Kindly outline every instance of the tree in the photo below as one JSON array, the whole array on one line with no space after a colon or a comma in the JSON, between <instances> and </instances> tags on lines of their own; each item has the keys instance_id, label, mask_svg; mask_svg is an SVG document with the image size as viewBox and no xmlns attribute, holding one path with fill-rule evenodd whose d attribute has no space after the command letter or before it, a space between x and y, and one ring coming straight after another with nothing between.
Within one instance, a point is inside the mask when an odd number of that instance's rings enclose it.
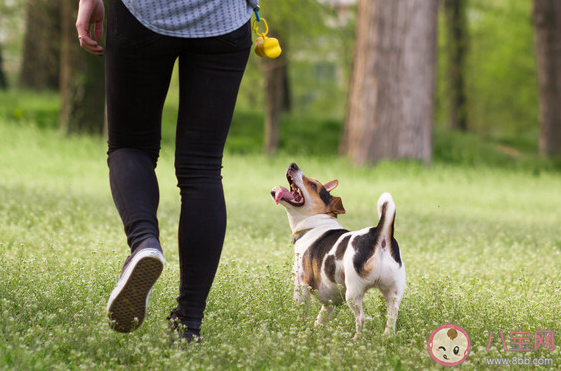
<instances>
[{"instance_id":1,"label":"tree","mask_svg":"<svg viewBox=\"0 0 561 371\"><path fill-rule=\"evenodd\" d=\"M0 44L0 90L5 90L8 88L8 84L6 76L4 72L3 63L3 50L1 42Z\"/></svg>"},{"instance_id":2,"label":"tree","mask_svg":"<svg viewBox=\"0 0 561 371\"><path fill-rule=\"evenodd\" d=\"M316 0L285 0L281 1L261 1L262 10L259 14L266 19L270 30L268 36L277 37L283 50L281 56L271 61L264 60L262 64L264 72L265 100L264 141L263 147L265 153L272 154L276 152L280 143L280 125L281 113L291 110L291 89L289 75L289 61L287 57L294 44L294 50L298 50L302 40L307 38L300 37L304 34L309 38L319 35L325 34L324 18L326 11L326 6L322 5ZM264 31L262 24L258 24L260 28L260 32Z\"/></svg>"},{"instance_id":3,"label":"tree","mask_svg":"<svg viewBox=\"0 0 561 371\"><path fill-rule=\"evenodd\" d=\"M561 154L561 111L560 107L561 99L561 3L557 0L534 0L534 16L535 40L540 108L540 124L541 128L539 146L540 154L551 156Z\"/></svg>"},{"instance_id":4,"label":"tree","mask_svg":"<svg viewBox=\"0 0 561 371\"><path fill-rule=\"evenodd\" d=\"M465 54L467 42L467 31L466 0L444 0L444 13L446 20L447 50L448 66L448 92L450 101L449 112L449 119L451 127L463 131L467 131L467 103L465 83Z\"/></svg>"},{"instance_id":5,"label":"tree","mask_svg":"<svg viewBox=\"0 0 561 371\"><path fill-rule=\"evenodd\" d=\"M81 132L99 134L103 133L105 120L105 105L104 62L103 58L88 53L79 47L75 24L79 2L72 0L63 0L62 11L62 20L61 73L60 92L61 102L59 122L60 127L67 133L76 133Z\"/></svg>"},{"instance_id":6,"label":"tree","mask_svg":"<svg viewBox=\"0 0 561 371\"><path fill-rule=\"evenodd\" d=\"M22 87L37 90L57 90L59 86L60 70L60 50L61 30L60 23L61 0L28 0L27 4L26 19L26 28L19 85Z\"/></svg>"},{"instance_id":7,"label":"tree","mask_svg":"<svg viewBox=\"0 0 561 371\"><path fill-rule=\"evenodd\" d=\"M438 0L361 0L359 4L354 63L349 90L346 123L340 150L358 164L386 159L407 158L420 159L426 163L430 162L432 154L432 133L435 77L437 16Z\"/></svg>"},{"instance_id":8,"label":"tree","mask_svg":"<svg viewBox=\"0 0 561 371\"><path fill-rule=\"evenodd\" d=\"M280 56L273 60L263 59L262 64L264 71L264 80L266 95L266 106L264 126L264 138L263 149L266 154L273 154L278 150L280 143L280 123L281 113L290 110L290 98L288 74L288 65L286 56L287 50L287 43L285 40L282 45L283 51ZM271 28L269 33L270 37L279 37L278 33Z\"/></svg>"},{"instance_id":9,"label":"tree","mask_svg":"<svg viewBox=\"0 0 561 371\"><path fill-rule=\"evenodd\" d=\"M276 59L271 61L263 61L265 73L266 107L264 128L264 152L268 154L273 154L278 150L280 143L280 120L282 112L288 111L289 104L287 99L289 99L288 82L288 68L286 54L280 56Z\"/></svg>"}]
</instances>

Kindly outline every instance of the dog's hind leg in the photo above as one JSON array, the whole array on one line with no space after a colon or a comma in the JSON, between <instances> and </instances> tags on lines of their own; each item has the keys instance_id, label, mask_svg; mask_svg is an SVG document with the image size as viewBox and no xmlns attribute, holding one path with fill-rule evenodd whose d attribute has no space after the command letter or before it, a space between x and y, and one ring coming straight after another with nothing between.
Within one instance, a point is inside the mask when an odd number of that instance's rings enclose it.
<instances>
[{"instance_id":1,"label":"dog's hind leg","mask_svg":"<svg viewBox=\"0 0 561 371\"><path fill-rule=\"evenodd\" d=\"M403 285L396 285L387 289L389 290L381 291L385 299L387 308L387 317L384 335L392 335L395 331L395 326L398 314L400 304L403 297L404 289Z\"/></svg>"},{"instance_id":2,"label":"dog's hind leg","mask_svg":"<svg viewBox=\"0 0 561 371\"><path fill-rule=\"evenodd\" d=\"M324 323L330 319L336 308L336 306L334 305L322 305L322 307L320 311L314 324L315 327L323 323Z\"/></svg>"},{"instance_id":3,"label":"dog's hind leg","mask_svg":"<svg viewBox=\"0 0 561 371\"><path fill-rule=\"evenodd\" d=\"M355 317L355 327L356 331L355 335L353 339L357 340L361 333L363 325L364 325L365 317L364 311L362 305L364 294L354 298L347 298L347 302Z\"/></svg>"}]
</instances>

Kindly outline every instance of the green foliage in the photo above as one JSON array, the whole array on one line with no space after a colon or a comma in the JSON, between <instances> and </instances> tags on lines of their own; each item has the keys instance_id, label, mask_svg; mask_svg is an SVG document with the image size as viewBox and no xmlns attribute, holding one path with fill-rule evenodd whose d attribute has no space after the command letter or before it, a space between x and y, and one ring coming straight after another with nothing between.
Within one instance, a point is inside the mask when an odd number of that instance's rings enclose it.
<instances>
[{"instance_id":1,"label":"green foliage","mask_svg":"<svg viewBox=\"0 0 561 371\"><path fill-rule=\"evenodd\" d=\"M26 91L10 90L5 92L0 93L0 119L25 123L30 123L41 128L57 128L59 110L59 94L51 92L36 92Z\"/></svg>"},{"instance_id":2,"label":"green foliage","mask_svg":"<svg viewBox=\"0 0 561 371\"><path fill-rule=\"evenodd\" d=\"M538 103L532 23L532 2L524 0L467 0L468 36L467 72L468 116L470 130L504 140L519 140L536 145L538 134ZM355 8L338 15L330 5L322 5L314 0L285 0L281 1L263 0L261 4L261 15L268 19L270 26L279 32L281 43L289 60L290 87L292 92L293 110L297 115L343 121L345 113L348 79L352 61L355 35ZM26 2L0 0L0 27L4 32L0 37L3 47L5 67L12 87L18 79ZM264 112L263 67L259 58L252 53L239 95L238 106L245 112ZM436 122L437 127L448 127L447 100L449 96L446 89L447 71L445 52L447 47L442 19L440 19ZM173 109L169 109L164 116L165 123L175 121ZM177 82L173 82L169 103L175 98ZM166 129L171 135L173 131L171 127Z\"/></svg>"},{"instance_id":3,"label":"green foliage","mask_svg":"<svg viewBox=\"0 0 561 371\"><path fill-rule=\"evenodd\" d=\"M291 114L284 116L281 120L281 139L280 148L283 153L288 153L306 155L326 155L333 156L337 155L341 126L341 121L302 116ZM248 154L256 154L261 152L263 137L263 114L237 111L234 116L229 138L225 149L231 153ZM309 140L315 137L319 140Z\"/></svg>"},{"instance_id":4,"label":"green foliage","mask_svg":"<svg viewBox=\"0 0 561 371\"><path fill-rule=\"evenodd\" d=\"M279 40L284 54L288 60L289 88L291 94L292 108L294 112L310 116L319 114L342 119L344 115L347 84L354 42L354 14L351 9L343 15L337 14L331 6L321 4L314 0L294 1L296 0L276 1L260 1L260 15L266 19L272 32ZM238 106L246 110L264 109L264 99L263 72L266 66L252 51L240 91ZM259 31L264 32L264 26L260 23Z\"/></svg>"},{"instance_id":5,"label":"green foliage","mask_svg":"<svg viewBox=\"0 0 561 371\"><path fill-rule=\"evenodd\" d=\"M22 52L22 48L24 31L23 27L24 21L24 11L28 1L0 0L0 47L2 55L2 65L0 66L6 75L8 86L14 86L17 81L19 67L19 59Z\"/></svg>"},{"instance_id":6,"label":"green foliage","mask_svg":"<svg viewBox=\"0 0 561 371\"><path fill-rule=\"evenodd\" d=\"M260 0L260 16L267 19L270 27L282 33L292 34L303 33L307 35L320 34L326 29L323 23L323 18L326 13L326 7L313 0L288 0L284 1L264 0Z\"/></svg>"},{"instance_id":7,"label":"green foliage","mask_svg":"<svg viewBox=\"0 0 561 371\"><path fill-rule=\"evenodd\" d=\"M470 97L473 101L471 118L475 127L484 132L499 132L512 135L537 134L538 107L536 70L533 40L532 1L495 1L492 5L487 2L473 2L473 18L481 17L481 22L472 22L470 31L473 39L470 55Z\"/></svg>"},{"instance_id":8,"label":"green foliage","mask_svg":"<svg viewBox=\"0 0 561 371\"><path fill-rule=\"evenodd\" d=\"M483 136L471 133L457 133L444 128L437 128L434 137L434 162L466 166L488 166L527 170L538 173L542 171L561 170L561 158L545 159L536 155L536 144L533 138L524 136L518 137L503 137ZM296 113L283 115L281 122L281 133L280 154L325 157L337 157L340 137L343 126L343 120L321 115L308 115ZM9 91L0 93L0 120L19 124L57 130L59 95L49 92ZM235 111L225 151L234 154L261 154L263 138L263 113L255 110L243 110L239 109ZM164 147L173 147L175 139L175 124L177 113L176 92L173 88L164 108L162 137Z\"/></svg>"},{"instance_id":9,"label":"green foliage","mask_svg":"<svg viewBox=\"0 0 561 371\"><path fill-rule=\"evenodd\" d=\"M496 0L492 1L470 0L467 4L468 28L467 32L468 36L467 64L465 77L467 85L467 110L469 130L500 137L520 137L537 142L538 130L538 101L535 56L533 41L532 1L522 1ZM437 93L438 109L436 114L438 125L447 126L447 68L445 55L447 44L444 36L444 32L440 32L439 43L439 59ZM440 17L440 31L444 30L444 19Z\"/></svg>"},{"instance_id":10,"label":"green foliage","mask_svg":"<svg viewBox=\"0 0 561 371\"><path fill-rule=\"evenodd\" d=\"M528 170L537 173L543 170L561 170L561 158L546 159L536 155L535 143L524 138L512 139L486 137L471 133L462 133L445 130L437 130L434 139L434 161L452 164L470 166L486 166Z\"/></svg>"}]
</instances>

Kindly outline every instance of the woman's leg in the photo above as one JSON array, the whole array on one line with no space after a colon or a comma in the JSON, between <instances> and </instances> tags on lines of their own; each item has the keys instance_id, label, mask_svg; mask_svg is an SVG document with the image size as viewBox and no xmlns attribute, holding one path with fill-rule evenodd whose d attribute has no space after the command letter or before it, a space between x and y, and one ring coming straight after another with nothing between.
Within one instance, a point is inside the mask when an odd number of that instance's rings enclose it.
<instances>
[{"instance_id":1,"label":"woman's leg","mask_svg":"<svg viewBox=\"0 0 561 371\"><path fill-rule=\"evenodd\" d=\"M199 329L202 320L208 294L216 272L223 245L226 226L226 211L221 173L223 150L230 125L241 79L245 69L251 44L250 23L230 34L214 38L198 39L189 40L189 49L181 54L179 59L180 101L176 140L176 173L181 194L181 212L179 224L179 248L181 280L176 313L182 323L192 329Z\"/></svg>"},{"instance_id":2,"label":"woman's leg","mask_svg":"<svg viewBox=\"0 0 561 371\"><path fill-rule=\"evenodd\" d=\"M133 252L143 240L151 237L159 239L158 222L156 216L159 200L158 185L154 171L159 154L161 134L161 114L177 54L168 52L166 38L147 29L134 18L120 0L110 0L108 12L108 28L106 54L106 93L107 101L110 184L115 203L123 222L129 245Z\"/></svg>"},{"instance_id":3,"label":"woman's leg","mask_svg":"<svg viewBox=\"0 0 561 371\"><path fill-rule=\"evenodd\" d=\"M178 55L171 52L170 41L144 28L128 11L120 0L110 0L108 12L108 28L106 46L106 90L109 144L108 159L111 189L115 203L123 222L131 254L126 260L118 281L108 300L107 309L111 327L118 332L129 332L135 330L144 320L148 298L152 287L162 272L164 259L159 242L158 220L156 214L159 201L158 183L154 172L160 148L161 114L175 60Z\"/></svg>"}]
</instances>

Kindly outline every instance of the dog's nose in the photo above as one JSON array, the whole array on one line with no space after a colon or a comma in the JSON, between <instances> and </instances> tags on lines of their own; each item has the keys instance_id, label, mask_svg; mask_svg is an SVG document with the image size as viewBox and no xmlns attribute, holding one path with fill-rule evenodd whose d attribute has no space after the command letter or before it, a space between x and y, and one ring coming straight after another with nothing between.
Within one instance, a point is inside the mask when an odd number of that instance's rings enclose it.
<instances>
[{"instance_id":1,"label":"dog's nose","mask_svg":"<svg viewBox=\"0 0 561 371\"><path fill-rule=\"evenodd\" d=\"M296 171L300 170L296 163L292 163L290 164L288 169L291 170Z\"/></svg>"}]
</instances>

